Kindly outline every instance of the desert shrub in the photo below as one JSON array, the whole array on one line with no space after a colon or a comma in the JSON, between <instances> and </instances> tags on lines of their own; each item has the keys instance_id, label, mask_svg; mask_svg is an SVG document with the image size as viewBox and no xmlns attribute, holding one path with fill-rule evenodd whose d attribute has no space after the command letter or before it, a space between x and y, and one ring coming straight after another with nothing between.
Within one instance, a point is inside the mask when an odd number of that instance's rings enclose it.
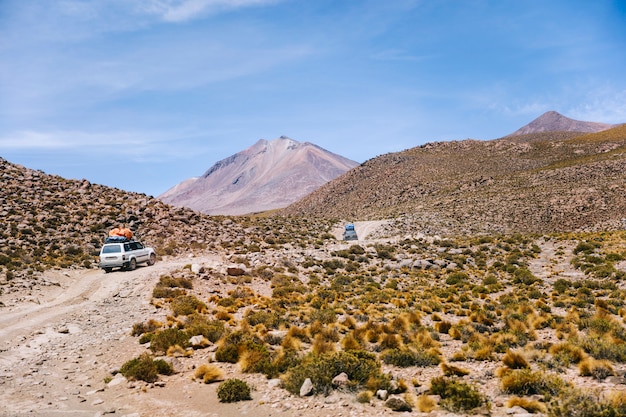
<instances>
[{"instance_id":1,"label":"desert shrub","mask_svg":"<svg viewBox=\"0 0 626 417\"><path fill-rule=\"evenodd\" d=\"M372 377L388 384L388 379L382 374L380 364L374 354L363 351L352 351L348 352L340 351L321 355L310 354L303 359L302 363L292 368L282 377L285 389L294 394L298 394L301 387L306 378L310 378L315 388L315 392L319 394L328 394L332 389L332 379L343 372L348 375L349 383L349 388L354 389L365 384ZM379 387L373 387L368 384L368 388L372 390Z\"/></svg>"},{"instance_id":2,"label":"desert shrub","mask_svg":"<svg viewBox=\"0 0 626 417\"><path fill-rule=\"evenodd\" d=\"M511 369L526 369L531 367L528 362L522 353L510 350L502 357L502 361L504 365Z\"/></svg>"},{"instance_id":3,"label":"desert shrub","mask_svg":"<svg viewBox=\"0 0 626 417\"><path fill-rule=\"evenodd\" d=\"M372 391L366 390L358 393L356 397L356 401L360 403L370 403L373 397L373 395Z\"/></svg>"},{"instance_id":4,"label":"desert shrub","mask_svg":"<svg viewBox=\"0 0 626 417\"><path fill-rule=\"evenodd\" d=\"M583 242L579 242L577 246L574 248L573 253L576 254L582 253L589 254L593 253L595 249L600 247L600 244L597 242L590 242L587 241Z\"/></svg>"},{"instance_id":5,"label":"desert shrub","mask_svg":"<svg viewBox=\"0 0 626 417\"><path fill-rule=\"evenodd\" d=\"M580 362L578 366L579 371L581 376L591 376L595 379L602 380L606 378L615 374L610 362L606 360L597 360L588 356L587 358Z\"/></svg>"},{"instance_id":6,"label":"desert shrub","mask_svg":"<svg viewBox=\"0 0 626 417\"><path fill-rule=\"evenodd\" d=\"M270 368L271 366L270 352L265 345L253 343L249 343L240 353L238 362L242 371L246 373L259 373L275 374Z\"/></svg>"},{"instance_id":7,"label":"desert shrub","mask_svg":"<svg viewBox=\"0 0 626 417\"><path fill-rule=\"evenodd\" d=\"M535 414L538 413L545 413L546 409L545 405L538 401L530 399L517 397L511 397L506 403L507 408L520 407L527 411L529 413Z\"/></svg>"},{"instance_id":8,"label":"desert shrub","mask_svg":"<svg viewBox=\"0 0 626 417\"><path fill-rule=\"evenodd\" d=\"M131 335L134 336L138 336L142 334L153 332L158 328L157 324L159 324L157 322L153 320L149 320L149 321L145 323L143 322L135 323L132 328Z\"/></svg>"},{"instance_id":9,"label":"desert shrub","mask_svg":"<svg viewBox=\"0 0 626 417\"><path fill-rule=\"evenodd\" d=\"M467 282L469 279L469 275L463 272L454 272L450 274L449 274L447 278L446 279L446 284L451 285L455 285Z\"/></svg>"},{"instance_id":10,"label":"desert shrub","mask_svg":"<svg viewBox=\"0 0 626 417\"><path fill-rule=\"evenodd\" d=\"M251 396L250 394L251 390L249 385L245 382L241 380L235 378L233 379L229 379L223 382L218 386L217 391L217 395L220 402L227 402L227 403L247 400L251 400Z\"/></svg>"},{"instance_id":11,"label":"desert shrub","mask_svg":"<svg viewBox=\"0 0 626 417\"><path fill-rule=\"evenodd\" d=\"M201 380L206 384L218 381L223 377L223 373L221 369L213 365L206 364L202 364L195 370L194 377Z\"/></svg>"},{"instance_id":12,"label":"desert shrub","mask_svg":"<svg viewBox=\"0 0 626 417\"><path fill-rule=\"evenodd\" d=\"M574 341L575 344L579 346L590 355L597 359L605 359L622 363L626 362L626 343L615 343L612 339L603 337L590 336L580 338Z\"/></svg>"},{"instance_id":13,"label":"desert shrub","mask_svg":"<svg viewBox=\"0 0 626 417\"><path fill-rule=\"evenodd\" d=\"M548 405L547 416L552 417L618 417L626 415L626 394L616 392L608 396L602 396L597 392L590 390L568 389L558 396L553 398Z\"/></svg>"},{"instance_id":14,"label":"desert shrub","mask_svg":"<svg viewBox=\"0 0 626 417\"><path fill-rule=\"evenodd\" d=\"M529 369L516 369L504 374L501 379L501 388L505 393L525 396L534 395L558 395L561 390L567 385L561 378L556 375L546 374L541 371L533 371Z\"/></svg>"},{"instance_id":15,"label":"desert shrub","mask_svg":"<svg viewBox=\"0 0 626 417\"><path fill-rule=\"evenodd\" d=\"M174 373L174 369L172 365L168 362L162 359L156 359L154 361L158 374L165 375L171 375Z\"/></svg>"},{"instance_id":16,"label":"desert shrub","mask_svg":"<svg viewBox=\"0 0 626 417\"><path fill-rule=\"evenodd\" d=\"M175 328L168 328L154 334L150 342L150 349L154 352L160 352L165 353L172 346L178 345L183 348L189 347L189 341L190 337L188 333L182 330Z\"/></svg>"},{"instance_id":17,"label":"desert shrub","mask_svg":"<svg viewBox=\"0 0 626 417\"><path fill-rule=\"evenodd\" d=\"M210 341L214 343L218 341L227 331L223 322L219 320L211 320L200 314L191 314L185 322L185 331L191 336L202 335Z\"/></svg>"},{"instance_id":18,"label":"desert shrub","mask_svg":"<svg viewBox=\"0 0 626 417\"><path fill-rule=\"evenodd\" d=\"M271 329L277 328L281 321L280 314L274 311L269 312L267 311L249 311L245 317L246 321L252 326L256 326L258 324L263 324L266 328Z\"/></svg>"},{"instance_id":19,"label":"desert shrub","mask_svg":"<svg viewBox=\"0 0 626 417\"><path fill-rule=\"evenodd\" d=\"M417 350L405 347L401 348L394 348L383 351L380 356L382 361L387 364L403 367L415 366L424 367L438 365L442 360L441 356L435 349L423 350Z\"/></svg>"},{"instance_id":20,"label":"desert shrub","mask_svg":"<svg viewBox=\"0 0 626 417\"><path fill-rule=\"evenodd\" d=\"M540 282L542 280L537 277L533 275L531 271L524 267L519 267L521 268L517 268L513 274L513 282L520 284L531 285L536 282Z\"/></svg>"},{"instance_id":21,"label":"desert shrub","mask_svg":"<svg viewBox=\"0 0 626 417\"><path fill-rule=\"evenodd\" d=\"M192 281L190 279L182 277L175 278L170 276L161 276L158 283L156 285L160 287L164 287L175 288L175 287L188 289L192 289L193 287Z\"/></svg>"},{"instance_id":22,"label":"desert shrub","mask_svg":"<svg viewBox=\"0 0 626 417\"><path fill-rule=\"evenodd\" d=\"M215 353L216 360L220 362L237 363L240 358L240 354L244 352L244 350L260 350L262 346L264 348L263 342L248 332L243 330L238 330L229 334L225 337Z\"/></svg>"},{"instance_id":23,"label":"desert shrub","mask_svg":"<svg viewBox=\"0 0 626 417\"><path fill-rule=\"evenodd\" d=\"M444 334L448 334L449 331L453 324L447 321L441 321L436 323L435 324L435 330L440 333Z\"/></svg>"},{"instance_id":24,"label":"desert shrub","mask_svg":"<svg viewBox=\"0 0 626 417\"><path fill-rule=\"evenodd\" d=\"M153 289L152 298L174 298L182 296L186 294L185 290L178 288L173 288L157 286Z\"/></svg>"},{"instance_id":25,"label":"desert shrub","mask_svg":"<svg viewBox=\"0 0 626 417\"><path fill-rule=\"evenodd\" d=\"M446 410L454 412L460 412L474 409L483 405L486 401L485 397L474 387L464 382L458 380L441 377L436 377L431 380L430 394L439 395L441 398L439 405Z\"/></svg>"},{"instance_id":26,"label":"desert shrub","mask_svg":"<svg viewBox=\"0 0 626 417\"><path fill-rule=\"evenodd\" d=\"M190 315L196 312L200 312L206 310L206 304L199 300L193 295L184 295L175 298L171 303L170 307L175 317L181 315L185 316Z\"/></svg>"},{"instance_id":27,"label":"desert shrub","mask_svg":"<svg viewBox=\"0 0 626 417\"><path fill-rule=\"evenodd\" d=\"M564 342L566 343L561 343L551 346L548 351L552 356L554 361L564 366L568 366L573 363L578 363L584 359L587 355L580 347L568 342Z\"/></svg>"},{"instance_id":28,"label":"desert shrub","mask_svg":"<svg viewBox=\"0 0 626 417\"><path fill-rule=\"evenodd\" d=\"M441 362L440 366L442 370L442 371L445 376L464 376L469 374L470 372L468 370L452 365Z\"/></svg>"},{"instance_id":29,"label":"desert shrub","mask_svg":"<svg viewBox=\"0 0 626 417\"><path fill-rule=\"evenodd\" d=\"M149 383L154 382L158 379L159 369L166 369L161 365L157 365L150 354L145 353L124 363L120 369L120 373L130 380L141 380Z\"/></svg>"}]
</instances>

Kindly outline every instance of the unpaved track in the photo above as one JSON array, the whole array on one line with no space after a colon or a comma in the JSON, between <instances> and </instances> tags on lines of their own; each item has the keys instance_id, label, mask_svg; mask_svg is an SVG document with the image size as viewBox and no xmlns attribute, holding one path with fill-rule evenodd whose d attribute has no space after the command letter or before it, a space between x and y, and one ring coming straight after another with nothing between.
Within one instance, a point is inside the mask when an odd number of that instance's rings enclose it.
<instances>
[{"instance_id":1,"label":"unpaved track","mask_svg":"<svg viewBox=\"0 0 626 417\"><path fill-rule=\"evenodd\" d=\"M159 276L193 262L215 261L207 258L198 260L185 258L158 263L151 267L139 266L133 271L117 271L107 274L100 270L68 271L63 285L50 287L39 297L45 301L12 303L12 307L0 307L0 417L92 416L114 413L118 415L133 415L134 409L131 401L115 401L123 392L104 391L104 379L128 359L145 350L132 338L128 337L133 324L145 320L158 311L150 303L151 291ZM11 294L17 298L21 294Z\"/></svg>"}]
</instances>

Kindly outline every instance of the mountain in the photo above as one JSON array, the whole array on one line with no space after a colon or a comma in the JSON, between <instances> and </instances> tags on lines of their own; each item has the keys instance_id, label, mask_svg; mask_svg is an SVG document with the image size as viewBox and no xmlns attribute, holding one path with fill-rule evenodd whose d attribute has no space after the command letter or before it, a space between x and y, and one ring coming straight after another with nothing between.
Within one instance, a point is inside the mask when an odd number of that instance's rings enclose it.
<instances>
[{"instance_id":1,"label":"mountain","mask_svg":"<svg viewBox=\"0 0 626 417\"><path fill-rule=\"evenodd\" d=\"M510 136L516 136L534 133L566 131L571 132L578 132L593 133L609 129L615 127L616 125L594 122L590 122L580 121L568 118L555 111L548 111L526 125L509 135Z\"/></svg>"},{"instance_id":2,"label":"mountain","mask_svg":"<svg viewBox=\"0 0 626 417\"><path fill-rule=\"evenodd\" d=\"M271 141L262 139L249 148L216 163L200 177L186 180L168 190L158 198L165 202L176 206L187 207L203 213L229 215L241 215L285 207L303 197L329 181L334 179L359 164L358 163L330 152L318 146L307 142L302 143L283 136Z\"/></svg>"},{"instance_id":3,"label":"mountain","mask_svg":"<svg viewBox=\"0 0 626 417\"><path fill-rule=\"evenodd\" d=\"M313 216L351 220L387 219L402 216L406 232L430 230L438 233L457 232L540 232L623 228L621 219L626 216L626 124L611 129L589 134L574 132L548 132L511 136L489 141L471 140L431 143L401 152L387 154L369 160L280 212L288 216Z\"/></svg>"}]
</instances>

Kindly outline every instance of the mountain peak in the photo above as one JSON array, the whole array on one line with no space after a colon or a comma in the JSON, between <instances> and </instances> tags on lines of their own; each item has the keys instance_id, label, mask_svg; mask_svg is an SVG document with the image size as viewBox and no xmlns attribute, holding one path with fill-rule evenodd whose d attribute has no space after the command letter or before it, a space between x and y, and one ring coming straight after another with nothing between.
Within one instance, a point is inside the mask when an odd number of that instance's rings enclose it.
<instances>
[{"instance_id":1,"label":"mountain peak","mask_svg":"<svg viewBox=\"0 0 626 417\"><path fill-rule=\"evenodd\" d=\"M611 124L581 121L569 118L556 111L553 110L543 113L543 114L529 123L508 136L517 136L527 134L545 132L550 132L565 131L572 132L593 133L609 129L616 126Z\"/></svg>"},{"instance_id":2,"label":"mountain peak","mask_svg":"<svg viewBox=\"0 0 626 417\"><path fill-rule=\"evenodd\" d=\"M332 153L309 142L299 142L286 136L282 136L273 140L260 139L252 146L216 163L200 178L187 180L173 187L158 198L172 205L188 207L209 214L239 215L285 207L329 181L358 165L356 162Z\"/></svg>"}]
</instances>

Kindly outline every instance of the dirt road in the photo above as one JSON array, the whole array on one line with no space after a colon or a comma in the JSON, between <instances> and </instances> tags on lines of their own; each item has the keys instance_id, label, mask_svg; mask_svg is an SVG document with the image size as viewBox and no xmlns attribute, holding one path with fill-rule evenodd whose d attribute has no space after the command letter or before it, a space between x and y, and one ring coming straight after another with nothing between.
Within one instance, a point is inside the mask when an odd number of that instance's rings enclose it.
<instances>
[{"instance_id":1,"label":"dirt road","mask_svg":"<svg viewBox=\"0 0 626 417\"><path fill-rule=\"evenodd\" d=\"M300 417L305 409L308 417L339 415L336 411L347 407L347 400L336 397L323 401L313 398L291 398L260 374L241 374L236 365L220 363L225 379L237 377L245 380L254 387L253 400L229 404L219 403L216 392L217 384L208 385L191 380L194 368L211 360L211 350L198 350L189 358L178 358L180 371L176 374L161 378L155 385L112 378L114 371L127 361L149 350L130 335L133 324L156 318L165 319L166 312L150 304L152 290L160 276L193 264L214 266L224 261L219 255L197 258L184 258L162 262L150 267L139 267L134 271L115 272L107 274L99 270L56 271L47 273L46 279L56 284L41 288L29 289L3 296L4 307L0 307L0 417L97 417L108 415L127 417L213 416L233 417L242 415ZM367 415L366 410L355 415Z\"/></svg>"}]
</instances>

